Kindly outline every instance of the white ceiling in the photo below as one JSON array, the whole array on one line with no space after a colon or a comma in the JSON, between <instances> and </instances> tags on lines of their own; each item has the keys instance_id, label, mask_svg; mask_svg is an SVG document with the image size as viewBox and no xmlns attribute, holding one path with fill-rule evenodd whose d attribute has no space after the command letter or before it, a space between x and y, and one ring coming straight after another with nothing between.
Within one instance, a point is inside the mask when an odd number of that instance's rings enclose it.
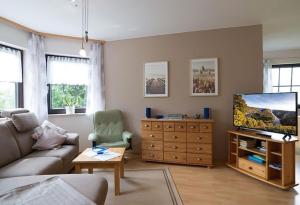
<instances>
[{"instance_id":1,"label":"white ceiling","mask_svg":"<svg viewBox=\"0 0 300 205\"><path fill-rule=\"evenodd\" d=\"M300 0L89 0L89 33L91 38L106 40L115 40L147 36L193 31L250 25L263 24L264 50L300 49ZM81 8L73 6L70 0L0 0L0 16L4 17L41 32L75 36L81 36Z\"/></svg>"}]
</instances>

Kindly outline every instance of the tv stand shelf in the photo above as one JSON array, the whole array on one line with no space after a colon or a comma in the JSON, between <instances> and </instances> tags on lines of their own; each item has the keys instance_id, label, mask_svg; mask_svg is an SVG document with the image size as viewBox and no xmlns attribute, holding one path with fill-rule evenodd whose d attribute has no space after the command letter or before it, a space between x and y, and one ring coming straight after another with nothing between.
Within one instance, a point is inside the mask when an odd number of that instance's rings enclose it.
<instances>
[{"instance_id":1,"label":"tv stand shelf","mask_svg":"<svg viewBox=\"0 0 300 205\"><path fill-rule=\"evenodd\" d=\"M254 131L232 130L228 130L228 159L227 166L256 179L277 187L285 190L293 187L299 184L295 184L295 142L299 141L295 137L288 140L284 140L280 137L264 137L260 136ZM250 155L257 155L264 159L264 163L260 164L249 160L248 157ZM255 140L255 146L251 148L250 143L252 140ZM262 147L263 144L265 148L265 151L262 151L257 148L258 146ZM241 146L241 141L242 139L242 146L243 142L247 141L247 147ZM277 168L271 167L269 165L273 166L276 165L280 165L280 168L276 167Z\"/></svg>"}]
</instances>

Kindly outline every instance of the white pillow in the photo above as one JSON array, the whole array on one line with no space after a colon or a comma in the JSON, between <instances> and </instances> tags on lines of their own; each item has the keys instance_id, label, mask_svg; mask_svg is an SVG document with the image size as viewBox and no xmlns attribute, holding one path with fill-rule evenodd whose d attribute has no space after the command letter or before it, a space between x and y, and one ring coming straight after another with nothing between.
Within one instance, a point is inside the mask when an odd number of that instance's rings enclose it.
<instances>
[{"instance_id":1,"label":"white pillow","mask_svg":"<svg viewBox=\"0 0 300 205\"><path fill-rule=\"evenodd\" d=\"M44 129L46 127L48 127L55 130L60 134L63 135L67 133L68 131L58 126L57 126L54 124L46 120L42 123L41 127Z\"/></svg>"},{"instance_id":2,"label":"white pillow","mask_svg":"<svg viewBox=\"0 0 300 205\"><path fill-rule=\"evenodd\" d=\"M57 130L48 127L44 127L46 128L43 128L43 132L40 136L39 134L41 133L34 133L37 135L33 135L33 138L37 137L37 141L36 142L33 146L32 148L34 149L41 150L47 150L56 148L60 146L65 142L66 136L66 135L59 134Z\"/></svg>"}]
</instances>

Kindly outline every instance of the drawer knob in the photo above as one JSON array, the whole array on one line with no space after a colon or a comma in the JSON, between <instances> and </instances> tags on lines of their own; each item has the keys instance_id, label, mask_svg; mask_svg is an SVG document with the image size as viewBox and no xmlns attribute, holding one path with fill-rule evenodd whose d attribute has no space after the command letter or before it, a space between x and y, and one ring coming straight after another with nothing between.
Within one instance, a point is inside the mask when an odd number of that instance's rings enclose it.
<instances>
[{"instance_id":1,"label":"drawer knob","mask_svg":"<svg viewBox=\"0 0 300 205\"><path fill-rule=\"evenodd\" d=\"M184 126L180 126L178 127L182 129L183 127Z\"/></svg>"},{"instance_id":2,"label":"drawer knob","mask_svg":"<svg viewBox=\"0 0 300 205\"><path fill-rule=\"evenodd\" d=\"M201 158L197 158L198 161L201 161L203 159Z\"/></svg>"},{"instance_id":3,"label":"drawer knob","mask_svg":"<svg viewBox=\"0 0 300 205\"><path fill-rule=\"evenodd\" d=\"M177 138L176 134L175 136L173 136L174 139L178 139Z\"/></svg>"},{"instance_id":4,"label":"drawer knob","mask_svg":"<svg viewBox=\"0 0 300 205\"><path fill-rule=\"evenodd\" d=\"M250 170L254 169L250 166L249 168L248 166L249 170Z\"/></svg>"},{"instance_id":5,"label":"drawer knob","mask_svg":"<svg viewBox=\"0 0 300 205\"><path fill-rule=\"evenodd\" d=\"M203 129L208 129L208 126L203 126Z\"/></svg>"},{"instance_id":6,"label":"drawer knob","mask_svg":"<svg viewBox=\"0 0 300 205\"><path fill-rule=\"evenodd\" d=\"M200 147L198 147L197 150L202 150L202 148Z\"/></svg>"},{"instance_id":7,"label":"drawer knob","mask_svg":"<svg viewBox=\"0 0 300 205\"><path fill-rule=\"evenodd\" d=\"M177 146L173 146L174 150L175 149L179 148Z\"/></svg>"},{"instance_id":8,"label":"drawer knob","mask_svg":"<svg viewBox=\"0 0 300 205\"><path fill-rule=\"evenodd\" d=\"M174 160L175 159L179 158L177 156L173 156Z\"/></svg>"},{"instance_id":9,"label":"drawer knob","mask_svg":"<svg viewBox=\"0 0 300 205\"><path fill-rule=\"evenodd\" d=\"M155 136L151 134L150 133L150 137L154 138L153 137Z\"/></svg>"},{"instance_id":10,"label":"drawer knob","mask_svg":"<svg viewBox=\"0 0 300 205\"><path fill-rule=\"evenodd\" d=\"M196 127L194 126L190 126L191 129L194 129Z\"/></svg>"},{"instance_id":11,"label":"drawer knob","mask_svg":"<svg viewBox=\"0 0 300 205\"><path fill-rule=\"evenodd\" d=\"M149 127L149 125L147 124L145 124L144 127Z\"/></svg>"},{"instance_id":12,"label":"drawer knob","mask_svg":"<svg viewBox=\"0 0 300 205\"><path fill-rule=\"evenodd\" d=\"M151 143L150 147L154 147L153 143L152 145Z\"/></svg>"},{"instance_id":13,"label":"drawer knob","mask_svg":"<svg viewBox=\"0 0 300 205\"><path fill-rule=\"evenodd\" d=\"M159 125L155 125L155 128L159 128Z\"/></svg>"},{"instance_id":14,"label":"drawer knob","mask_svg":"<svg viewBox=\"0 0 300 205\"><path fill-rule=\"evenodd\" d=\"M196 138L199 140L200 140L203 138L201 137Z\"/></svg>"},{"instance_id":15,"label":"drawer knob","mask_svg":"<svg viewBox=\"0 0 300 205\"><path fill-rule=\"evenodd\" d=\"M171 128L173 127L169 125L168 127L167 125L167 128Z\"/></svg>"}]
</instances>

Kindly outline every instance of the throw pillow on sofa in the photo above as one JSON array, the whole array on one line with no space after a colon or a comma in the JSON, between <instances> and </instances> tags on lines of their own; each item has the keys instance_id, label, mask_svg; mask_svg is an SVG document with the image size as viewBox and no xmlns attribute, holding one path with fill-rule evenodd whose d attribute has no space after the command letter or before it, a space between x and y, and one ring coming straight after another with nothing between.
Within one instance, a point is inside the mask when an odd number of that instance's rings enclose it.
<instances>
[{"instance_id":1,"label":"throw pillow on sofa","mask_svg":"<svg viewBox=\"0 0 300 205\"><path fill-rule=\"evenodd\" d=\"M56 148L60 146L64 143L67 136L59 133L56 129L51 128L47 126L43 127L45 128L39 127L35 129L35 133L31 136L38 141L34 144L32 148L34 149L41 150L47 150Z\"/></svg>"},{"instance_id":2,"label":"throw pillow on sofa","mask_svg":"<svg viewBox=\"0 0 300 205\"><path fill-rule=\"evenodd\" d=\"M46 120L42 123L41 127L44 129L46 127L56 130L59 134L64 135L68 132L69 131L67 131L64 129L52 123L47 120Z\"/></svg>"}]
</instances>

